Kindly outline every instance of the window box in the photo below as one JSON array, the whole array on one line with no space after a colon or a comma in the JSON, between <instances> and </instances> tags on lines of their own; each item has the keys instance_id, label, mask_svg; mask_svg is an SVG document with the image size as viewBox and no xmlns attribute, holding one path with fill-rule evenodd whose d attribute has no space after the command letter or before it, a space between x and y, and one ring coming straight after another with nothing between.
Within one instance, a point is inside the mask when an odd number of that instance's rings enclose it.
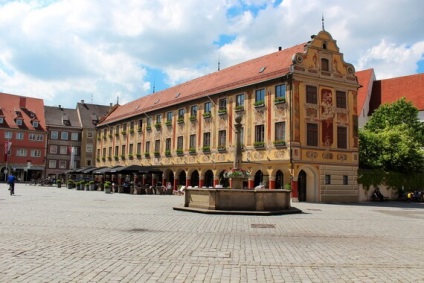
<instances>
[{"instance_id":1,"label":"window box","mask_svg":"<svg viewBox=\"0 0 424 283\"><path fill-rule=\"evenodd\" d=\"M227 113L227 109L225 108L220 109L218 111L218 115L226 115Z\"/></svg>"},{"instance_id":2,"label":"window box","mask_svg":"<svg viewBox=\"0 0 424 283\"><path fill-rule=\"evenodd\" d=\"M210 152L210 146L203 146L202 149L203 152Z\"/></svg>"},{"instance_id":3,"label":"window box","mask_svg":"<svg viewBox=\"0 0 424 283\"><path fill-rule=\"evenodd\" d=\"M102 157L102 161L105 162L106 160L106 158L104 157Z\"/></svg>"},{"instance_id":4,"label":"window box","mask_svg":"<svg viewBox=\"0 0 424 283\"><path fill-rule=\"evenodd\" d=\"M150 153L149 152L145 152L144 154L145 158L150 158Z\"/></svg>"},{"instance_id":5,"label":"window box","mask_svg":"<svg viewBox=\"0 0 424 283\"><path fill-rule=\"evenodd\" d=\"M177 149L176 151L177 155L182 155L183 153L183 149Z\"/></svg>"},{"instance_id":6,"label":"window box","mask_svg":"<svg viewBox=\"0 0 424 283\"><path fill-rule=\"evenodd\" d=\"M256 101L254 104L255 107L261 107L265 105L264 102L264 100L258 100L260 101Z\"/></svg>"},{"instance_id":7,"label":"window box","mask_svg":"<svg viewBox=\"0 0 424 283\"><path fill-rule=\"evenodd\" d=\"M112 161L112 156L109 156L107 157L109 161Z\"/></svg>"},{"instance_id":8,"label":"window box","mask_svg":"<svg viewBox=\"0 0 424 283\"><path fill-rule=\"evenodd\" d=\"M103 136L103 139L106 140L106 136ZM100 138L99 137L99 139L100 139Z\"/></svg>"},{"instance_id":9,"label":"window box","mask_svg":"<svg viewBox=\"0 0 424 283\"><path fill-rule=\"evenodd\" d=\"M139 160L141 158L141 154L139 153L137 153L136 156Z\"/></svg>"},{"instance_id":10,"label":"window box","mask_svg":"<svg viewBox=\"0 0 424 283\"><path fill-rule=\"evenodd\" d=\"M189 153L192 154L196 154L196 148L192 147L190 148L189 149Z\"/></svg>"},{"instance_id":11,"label":"window box","mask_svg":"<svg viewBox=\"0 0 424 283\"><path fill-rule=\"evenodd\" d=\"M161 123L156 123L155 126L156 129L161 129Z\"/></svg>"},{"instance_id":12,"label":"window box","mask_svg":"<svg viewBox=\"0 0 424 283\"><path fill-rule=\"evenodd\" d=\"M100 158L96 158L96 161L99 162L100 162Z\"/></svg>"},{"instance_id":13,"label":"window box","mask_svg":"<svg viewBox=\"0 0 424 283\"><path fill-rule=\"evenodd\" d=\"M98 135L97 140L100 141L101 139L100 135L99 137Z\"/></svg>"},{"instance_id":14,"label":"window box","mask_svg":"<svg viewBox=\"0 0 424 283\"><path fill-rule=\"evenodd\" d=\"M126 131L122 131L121 134L124 136L127 134Z\"/></svg>"},{"instance_id":15,"label":"window box","mask_svg":"<svg viewBox=\"0 0 424 283\"><path fill-rule=\"evenodd\" d=\"M142 128L140 126L138 129L138 132L142 132Z\"/></svg>"},{"instance_id":16,"label":"window box","mask_svg":"<svg viewBox=\"0 0 424 283\"><path fill-rule=\"evenodd\" d=\"M244 106L242 105L237 106L235 107L235 111L239 112L240 111L244 111Z\"/></svg>"},{"instance_id":17,"label":"window box","mask_svg":"<svg viewBox=\"0 0 424 283\"><path fill-rule=\"evenodd\" d=\"M254 147L257 148L263 148L264 146L264 142L260 141L256 142L254 142Z\"/></svg>"},{"instance_id":18,"label":"window box","mask_svg":"<svg viewBox=\"0 0 424 283\"><path fill-rule=\"evenodd\" d=\"M178 118L177 122L180 123L178 124L184 123L184 118Z\"/></svg>"},{"instance_id":19,"label":"window box","mask_svg":"<svg viewBox=\"0 0 424 283\"><path fill-rule=\"evenodd\" d=\"M205 119L210 118L211 118L211 112L207 112L203 114L203 116Z\"/></svg>"},{"instance_id":20,"label":"window box","mask_svg":"<svg viewBox=\"0 0 424 283\"><path fill-rule=\"evenodd\" d=\"M286 146L286 142L283 140L276 140L273 142L274 146L278 147L285 146Z\"/></svg>"},{"instance_id":21,"label":"window box","mask_svg":"<svg viewBox=\"0 0 424 283\"><path fill-rule=\"evenodd\" d=\"M167 156L171 156L171 151L169 150L165 150L165 155Z\"/></svg>"},{"instance_id":22,"label":"window box","mask_svg":"<svg viewBox=\"0 0 424 283\"><path fill-rule=\"evenodd\" d=\"M114 135L110 134L108 136L111 140L113 136Z\"/></svg>"},{"instance_id":23,"label":"window box","mask_svg":"<svg viewBox=\"0 0 424 283\"><path fill-rule=\"evenodd\" d=\"M166 121L165 124L167 126L171 126L172 125L172 121Z\"/></svg>"},{"instance_id":24,"label":"window box","mask_svg":"<svg viewBox=\"0 0 424 283\"><path fill-rule=\"evenodd\" d=\"M125 155L122 155L120 156L121 160L125 160Z\"/></svg>"},{"instance_id":25,"label":"window box","mask_svg":"<svg viewBox=\"0 0 424 283\"><path fill-rule=\"evenodd\" d=\"M283 97L276 97L274 100L274 104L281 104L286 102L286 99Z\"/></svg>"},{"instance_id":26,"label":"window box","mask_svg":"<svg viewBox=\"0 0 424 283\"><path fill-rule=\"evenodd\" d=\"M195 122L197 119L197 117L195 116L190 116L190 118L189 118L191 122Z\"/></svg>"},{"instance_id":27,"label":"window box","mask_svg":"<svg viewBox=\"0 0 424 283\"><path fill-rule=\"evenodd\" d=\"M115 136L118 137L119 135L119 133L115 133Z\"/></svg>"},{"instance_id":28,"label":"window box","mask_svg":"<svg viewBox=\"0 0 424 283\"><path fill-rule=\"evenodd\" d=\"M159 157L160 156L160 152L159 151L155 151L154 154L155 157Z\"/></svg>"},{"instance_id":29,"label":"window box","mask_svg":"<svg viewBox=\"0 0 424 283\"><path fill-rule=\"evenodd\" d=\"M149 124L147 127L146 125L146 130L150 130L149 131L151 130L151 126Z\"/></svg>"},{"instance_id":30,"label":"window box","mask_svg":"<svg viewBox=\"0 0 424 283\"><path fill-rule=\"evenodd\" d=\"M116 154L114 157L115 160L118 160L119 158Z\"/></svg>"},{"instance_id":31,"label":"window box","mask_svg":"<svg viewBox=\"0 0 424 283\"><path fill-rule=\"evenodd\" d=\"M218 151L221 152L225 152L227 150L225 146L221 145L222 146L218 146Z\"/></svg>"},{"instance_id":32,"label":"window box","mask_svg":"<svg viewBox=\"0 0 424 283\"><path fill-rule=\"evenodd\" d=\"M135 130L134 132L134 129L130 129L129 133L130 131L130 134L134 134Z\"/></svg>"},{"instance_id":33,"label":"window box","mask_svg":"<svg viewBox=\"0 0 424 283\"><path fill-rule=\"evenodd\" d=\"M128 157L131 161L134 157L133 154L129 154Z\"/></svg>"}]
</instances>

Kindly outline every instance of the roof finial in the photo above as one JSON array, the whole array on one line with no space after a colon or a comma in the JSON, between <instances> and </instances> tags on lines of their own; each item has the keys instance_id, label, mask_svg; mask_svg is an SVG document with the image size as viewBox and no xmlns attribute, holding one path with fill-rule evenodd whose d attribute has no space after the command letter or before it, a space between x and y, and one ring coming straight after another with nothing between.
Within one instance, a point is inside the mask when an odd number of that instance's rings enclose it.
<instances>
[{"instance_id":1,"label":"roof finial","mask_svg":"<svg viewBox=\"0 0 424 283\"><path fill-rule=\"evenodd\" d=\"M324 24L324 17L322 13L322 30L325 31Z\"/></svg>"},{"instance_id":2,"label":"roof finial","mask_svg":"<svg viewBox=\"0 0 424 283\"><path fill-rule=\"evenodd\" d=\"M119 105L119 94L117 94L117 105Z\"/></svg>"},{"instance_id":3,"label":"roof finial","mask_svg":"<svg viewBox=\"0 0 424 283\"><path fill-rule=\"evenodd\" d=\"M220 71L220 53L218 53L218 71Z\"/></svg>"},{"instance_id":4,"label":"roof finial","mask_svg":"<svg viewBox=\"0 0 424 283\"><path fill-rule=\"evenodd\" d=\"M155 78L154 76L153 89L153 93L155 93Z\"/></svg>"}]
</instances>

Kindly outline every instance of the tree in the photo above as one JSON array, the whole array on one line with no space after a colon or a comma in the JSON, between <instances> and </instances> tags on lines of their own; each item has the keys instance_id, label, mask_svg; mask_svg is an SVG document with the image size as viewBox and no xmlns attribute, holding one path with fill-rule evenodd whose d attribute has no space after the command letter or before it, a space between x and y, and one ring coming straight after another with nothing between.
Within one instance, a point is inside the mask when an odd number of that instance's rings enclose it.
<instances>
[{"instance_id":1,"label":"tree","mask_svg":"<svg viewBox=\"0 0 424 283\"><path fill-rule=\"evenodd\" d=\"M368 169L380 169L387 172L392 171L405 173L422 172L424 169L424 152L422 148L424 144L424 124L418 120L418 110L409 102L403 98L396 102L380 106L373 114L369 121L359 135L360 143L359 153L360 167Z\"/></svg>"}]
</instances>

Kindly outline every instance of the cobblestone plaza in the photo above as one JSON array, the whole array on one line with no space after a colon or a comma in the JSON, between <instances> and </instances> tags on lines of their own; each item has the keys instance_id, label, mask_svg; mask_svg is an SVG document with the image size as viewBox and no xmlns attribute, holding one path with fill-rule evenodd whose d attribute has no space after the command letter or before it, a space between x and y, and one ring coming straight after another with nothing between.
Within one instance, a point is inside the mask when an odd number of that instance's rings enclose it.
<instances>
[{"instance_id":1,"label":"cobblestone plaza","mask_svg":"<svg viewBox=\"0 0 424 283\"><path fill-rule=\"evenodd\" d=\"M293 206L302 210L301 214L269 216L211 215L172 210L174 206L184 205L184 196L109 194L97 191L79 191L63 188L16 185L16 196L10 196L6 184L0 184L0 282L424 282L424 204L395 202L347 204L292 203Z\"/></svg>"}]
</instances>

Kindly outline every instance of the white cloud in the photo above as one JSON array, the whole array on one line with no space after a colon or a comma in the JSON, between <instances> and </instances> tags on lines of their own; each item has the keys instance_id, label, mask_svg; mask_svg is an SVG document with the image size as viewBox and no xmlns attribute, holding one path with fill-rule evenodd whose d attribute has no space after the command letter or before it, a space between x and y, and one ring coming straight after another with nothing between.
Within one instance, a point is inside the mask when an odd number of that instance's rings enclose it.
<instances>
[{"instance_id":1,"label":"white cloud","mask_svg":"<svg viewBox=\"0 0 424 283\"><path fill-rule=\"evenodd\" d=\"M374 67L378 78L416 73L417 61L423 58L424 20L421 14L424 9L424 1L418 0L401 1L397 0L356 1L322 0L233 0L168 0L148 1L130 0L126 1L112 0L62 0L52 1L32 0L7 2L0 5L0 31L2 38L0 45L0 91L44 98L48 105L67 104L67 107L74 107L76 101L83 100L99 103L115 102L117 92L121 103L127 102L151 92L152 76L147 70L155 69L167 74L165 78L156 78L157 89L183 82L216 70L219 56L223 68L275 51L280 46L285 48L307 41L321 29L321 15L325 16L325 29L333 35L345 57L345 61L354 64L357 70ZM222 34L231 39L224 43L216 43Z\"/></svg>"}]
</instances>

